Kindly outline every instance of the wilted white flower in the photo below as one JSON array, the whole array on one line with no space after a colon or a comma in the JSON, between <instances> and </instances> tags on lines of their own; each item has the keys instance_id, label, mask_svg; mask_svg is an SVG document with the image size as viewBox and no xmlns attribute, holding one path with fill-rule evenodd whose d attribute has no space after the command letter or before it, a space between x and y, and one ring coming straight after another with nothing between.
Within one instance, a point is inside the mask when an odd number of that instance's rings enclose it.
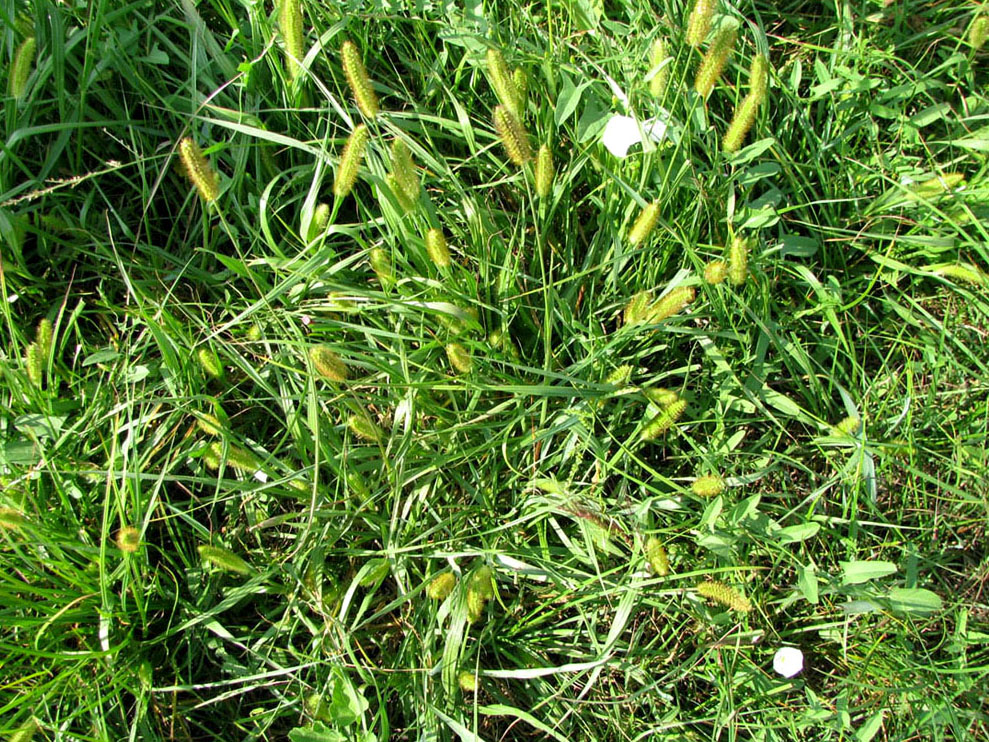
<instances>
[{"instance_id":1,"label":"wilted white flower","mask_svg":"<svg viewBox=\"0 0 989 742\"><path fill-rule=\"evenodd\" d=\"M668 128L665 121L658 119L652 119L638 123L633 117L621 115L613 115L606 125L601 140L608 150L617 157L622 158L626 157L629 149L633 145L642 141L646 136L658 142L665 136Z\"/></svg>"},{"instance_id":2,"label":"wilted white flower","mask_svg":"<svg viewBox=\"0 0 989 742\"><path fill-rule=\"evenodd\" d=\"M803 654L798 648L792 647L782 647L776 653L774 657L773 664L774 670L779 674L787 678L792 678L801 672L803 668Z\"/></svg>"}]
</instances>

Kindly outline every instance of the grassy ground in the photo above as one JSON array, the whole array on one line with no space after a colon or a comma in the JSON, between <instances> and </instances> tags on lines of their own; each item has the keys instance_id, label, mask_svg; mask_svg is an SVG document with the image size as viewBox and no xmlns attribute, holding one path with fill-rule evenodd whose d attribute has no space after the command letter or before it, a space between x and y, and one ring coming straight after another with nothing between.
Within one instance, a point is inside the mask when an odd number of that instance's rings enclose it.
<instances>
[{"instance_id":1,"label":"grassy ground","mask_svg":"<svg viewBox=\"0 0 989 742\"><path fill-rule=\"evenodd\" d=\"M10 67L0 159L0 732L14 739L338 740L984 739L989 732L989 558L986 554L989 266L989 56L976 50L981 3L857 0L719 3L713 30L700 48L688 46L685 2L303 2L300 34L280 6L222 0L3 3L2 57ZM528 80L515 102L531 148L549 145L555 176L510 161L495 129L490 48ZM769 58L768 93L740 152L727 154L722 141L758 53ZM669 122L664 141L617 158L600 141L613 113ZM359 111L339 56L344 40L355 43L381 105L377 117ZM721 29L736 25L738 39L710 96L694 92L695 71ZM180 168L179 141L196 141L217 177L215 200L204 199ZM343 144L361 122L370 137L352 192L336 197ZM788 680L772 670L775 652L785 645L803 650L804 672ZM738 240L731 280L710 284L703 275ZM634 223L656 201L658 223L644 240ZM650 302L669 290L686 302L659 312ZM428 229L442 229L452 260L430 243ZM403 168L392 142L406 143L415 169Z\"/></svg>"}]
</instances>

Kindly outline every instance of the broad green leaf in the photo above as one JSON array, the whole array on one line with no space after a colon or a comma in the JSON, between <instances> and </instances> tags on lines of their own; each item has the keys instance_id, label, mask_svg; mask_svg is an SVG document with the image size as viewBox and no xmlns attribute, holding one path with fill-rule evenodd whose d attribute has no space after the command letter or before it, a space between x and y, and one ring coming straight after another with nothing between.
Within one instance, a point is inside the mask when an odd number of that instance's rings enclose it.
<instances>
[{"instance_id":1,"label":"broad green leaf","mask_svg":"<svg viewBox=\"0 0 989 742\"><path fill-rule=\"evenodd\" d=\"M320 722L316 722L310 727L298 727L289 731L288 736L290 742L346 742L346 737L340 732L330 728Z\"/></svg>"},{"instance_id":2,"label":"broad green leaf","mask_svg":"<svg viewBox=\"0 0 989 742\"><path fill-rule=\"evenodd\" d=\"M583 92L590 83L590 81L585 81L576 87L567 75L562 75L563 80L560 92L558 96L555 110L554 119L556 126L559 126L570 118L576 110L580 103Z\"/></svg>"},{"instance_id":3,"label":"broad green leaf","mask_svg":"<svg viewBox=\"0 0 989 742\"><path fill-rule=\"evenodd\" d=\"M887 596L891 610L895 612L920 615L929 615L942 609L943 602L940 596L929 590L918 588L893 588Z\"/></svg>"},{"instance_id":4,"label":"broad green leaf","mask_svg":"<svg viewBox=\"0 0 989 742\"><path fill-rule=\"evenodd\" d=\"M807 523L784 527L776 535L779 543L784 544L795 543L803 541L813 537L819 532L821 524L814 522Z\"/></svg>"},{"instance_id":5,"label":"broad green leaf","mask_svg":"<svg viewBox=\"0 0 989 742\"><path fill-rule=\"evenodd\" d=\"M855 738L857 742L870 742L875 736L881 728L884 718L884 712L880 711L865 722L855 733Z\"/></svg>"},{"instance_id":6,"label":"broad green leaf","mask_svg":"<svg viewBox=\"0 0 989 742\"><path fill-rule=\"evenodd\" d=\"M839 565L842 571L842 585L858 584L893 574L897 571L896 565L887 561L840 561Z\"/></svg>"},{"instance_id":7,"label":"broad green leaf","mask_svg":"<svg viewBox=\"0 0 989 742\"><path fill-rule=\"evenodd\" d=\"M818 582L815 568L811 565L801 566L798 570L798 585L806 600L812 604L817 604L819 599Z\"/></svg>"}]
</instances>

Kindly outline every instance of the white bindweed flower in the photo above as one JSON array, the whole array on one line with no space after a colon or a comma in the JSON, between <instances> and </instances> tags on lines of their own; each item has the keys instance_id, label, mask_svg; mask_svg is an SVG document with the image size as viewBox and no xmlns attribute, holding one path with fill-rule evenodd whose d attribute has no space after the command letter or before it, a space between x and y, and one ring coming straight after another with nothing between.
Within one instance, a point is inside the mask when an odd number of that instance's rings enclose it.
<instances>
[{"instance_id":1,"label":"white bindweed flower","mask_svg":"<svg viewBox=\"0 0 989 742\"><path fill-rule=\"evenodd\" d=\"M632 117L621 115L613 115L606 125L601 140L608 150L617 157L622 158L626 157L630 146L642 142L646 136L655 141L661 141L667 132L667 122L659 119L652 119L639 123Z\"/></svg>"},{"instance_id":2,"label":"white bindweed flower","mask_svg":"<svg viewBox=\"0 0 989 742\"><path fill-rule=\"evenodd\" d=\"M776 672L786 678L792 678L801 672L803 668L803 656L802 651L794 647L782 647L776 652L773 662L773 667Z\"/></svg>"}]
</instances>

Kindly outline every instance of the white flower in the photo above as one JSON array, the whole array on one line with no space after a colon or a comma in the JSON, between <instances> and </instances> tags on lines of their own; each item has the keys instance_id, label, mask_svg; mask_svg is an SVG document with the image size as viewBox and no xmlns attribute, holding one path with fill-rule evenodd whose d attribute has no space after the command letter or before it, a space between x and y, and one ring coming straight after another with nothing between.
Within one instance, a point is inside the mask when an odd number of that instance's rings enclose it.
<instances>
[{"instance_id":1,"label":"white flower","mask_svg":"<svg viewBox=\"0 0 989 742\"><path fill-rule=\"evenodd\" d=\"M601 140L610 152L617 157L622 158L626 157L629 149L633 145L643 141L645 136L659 142L667 133L667 123L659 119L651 119L640 123L630 116L614 115L606 124Z\"/></svg>"},{"instance_id":2,"label":"white flower","mask_svg":"<svg viewBox=\"0 0 989 742\"><path fill-rule=\"evenodd\" d=\"M803 668L803 654L798 648L792 647L782 647L776 652L773 662L773 667L776 672L786 678L792 678L801 672Z\"/></svg>"}]
</instances>

